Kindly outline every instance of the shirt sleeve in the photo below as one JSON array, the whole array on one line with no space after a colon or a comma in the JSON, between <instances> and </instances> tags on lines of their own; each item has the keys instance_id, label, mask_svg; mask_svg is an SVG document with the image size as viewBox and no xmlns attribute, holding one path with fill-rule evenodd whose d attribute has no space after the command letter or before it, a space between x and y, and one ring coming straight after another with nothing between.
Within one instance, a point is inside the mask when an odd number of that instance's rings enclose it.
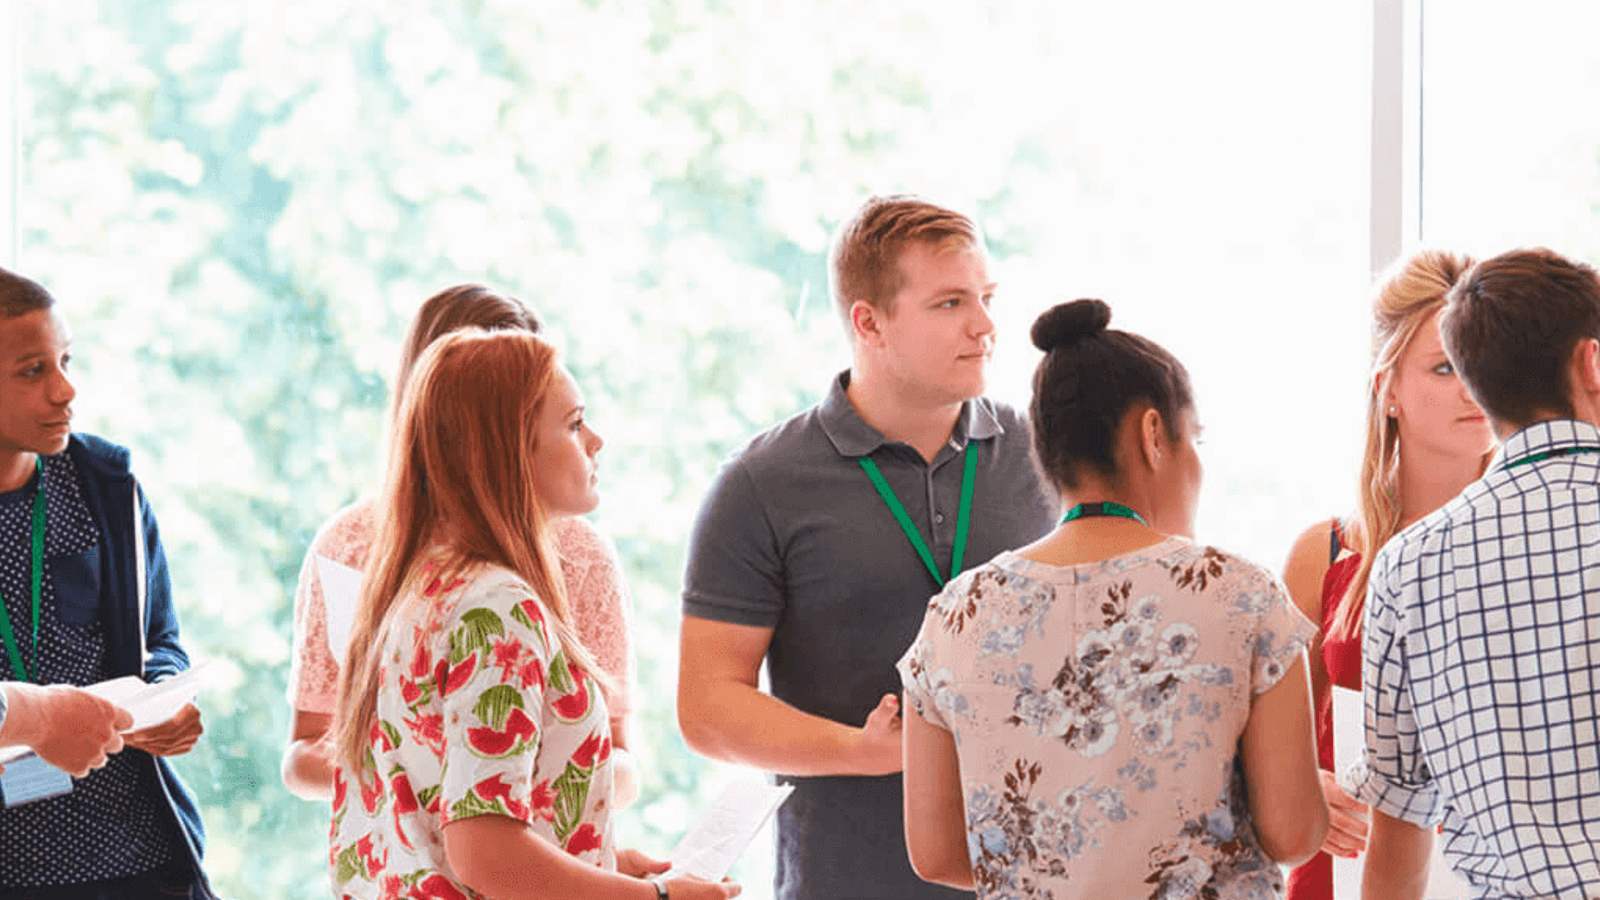
<instances>
[{"instance_id":1,"label":"shirt sleeve","mask_svg":"<svg viewBox=\"0 0 1600 900\"><path fill-rule=\"evenodd\" d=\"M557 527L557 537L563 558L563 571L579 637L594 656L600 668L612 679L615 688L607 694L612 715L626 714L631 708L631 697L634 685L634 662L631 642L632 608L615 549L610 540L583 518L562 519Z\"/></svg>"},{"instance_id":2,"label":"shirt sleeve","mask_svg":"<svg viewBox=\"0 0 1600 900\"><path fill-rule=\"evenodd\" d=\"M326 602L315 560L321 556L357 569L363 568L370 548L372 508L369 502L349 507L336 514L320 529L304 557L299 574L295 598L290 666L286 695L292 709L331 715L336 711L338 685L342 661L334 656L328 635Z\"/></svg>"},{"instance_id":3,"label":"shirt sleeve","mask_svg":"<svg viewBox=\"0 0 1600 900\"><path fill-rule=\"evenodd\" d=\"M1260 589L1263 593L1264 607L1256 630L1251 675L1251 694L1256 697L1276 686L1292 668L1318 629L1294 604L1282 584L1269 574L1263 573Z\"/></svg>"},{"instance_id":4,"label":"shirt sleeve","mask_svg":"<svg viewBox=\"0 0 1600 900\"><path fill-rule=\"evenodd\" d=\"M785 607L785 580L783 560L778 541L748 470L736 459L721 469L699 512L690 537L683 600L684 615L734 624L769 628L776 627Z\"/></svg>"},{"instance_id":5,"label":"shirt sleeve","mask_svg":"<svg viewBox=\"0 0 1600 900\"><path fill-rule=\"evenodd\" d=\"M969 648L953 648L949 645L956 639L947 624L955 619L951 613L957 606L967 603L973 586L975 570L970 570L950 582L929 603L918 635L897 664L903 687L905 704L929 723L946 730L954 730L948 716L954 677L948 666L951 657L965 658Z\"/></svg>"},{"instance_id":6,"label":"shirt sleeve","mask_svg":"<svg viewBox=\"0 0 1600 900\"><path fill-rule=\"evenodd\" d=\"M1421 755L1408 685L1405 636L1400 626L1399 605L1402 599L1401 556L1404 544L1395 543L1383 549L1375 560L1365 605L1362 642L1365 745L1363 755L1344 779L1357 799L1390 816L1420 827L1432 827L1443 821L1439 791Z\"/></svg>"},{"instance_id":7,"label":"shirt sleeve","mask_svg":"<svg viewBox=\"0 0 1600 900\"><path fill-rule=\"evenodd\" d=\"M444 768L440 788L440 825L482 815L500 815L531 823L535 815L536 768L547 687L559 688L577 674L567 669L565 657L553 651L554 636L545 606L513 578L496 578L471 587L450 616L439 624L443 637L431 643L444 654L432 662L443 715ZM538 789L548 793L550 778ZM539 803L538 809L548 811L548 803Z\"/></svg>"}]
</instances>

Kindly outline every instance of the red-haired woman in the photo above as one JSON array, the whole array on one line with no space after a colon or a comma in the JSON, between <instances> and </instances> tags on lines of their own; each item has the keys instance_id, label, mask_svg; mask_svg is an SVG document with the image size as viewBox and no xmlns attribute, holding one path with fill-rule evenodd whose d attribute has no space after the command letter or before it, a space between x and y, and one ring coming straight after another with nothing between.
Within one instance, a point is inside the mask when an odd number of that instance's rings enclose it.
<instances>
[{"instance_id":1,"label":"red-haired woman","mask_svg":"<svg viewBox=\"0 0 1600 900\"><path fill-rule=\"evenodd\" d=\"M595 458L602 441L585 423L582 397L548 345L528 333L466 330L444 336L422 353L397 419L375 538L346 657L332 736L336 763L331 862L336 893L349 897L634 898L726 898L739 888L686 878L646 882L667 867L632 851L615 852L611 840L612 746L601 672L577 633L551 542L551 520L588 513L598 501Z\"/></svg>"},{"instance_id":2,"label":"red-haired woman","mask_svg":"<svg viewBox=\"0 0 1600 900\"><path fill-rule=\"evenodd\" d=\"M330 628L329 599L322 583L318 557L358 570L364 569L377 525L377 505L367 497L337 512L320 528L302 564L295 601L294 649L288 691L293 713L290 738L284 754L282 778L292 792L306 799L326 799L332 796L332 764L324 738L334 710L345 636ZM585 519L572 516L555 522L554 531L561 571L581 637L611 681L607 696L614 749L622 751L628 747L628 720L633 673L629 631L630 613L616 555L610 541ZM394 392L393 409L398 412L417 358L435 339L463 327L540 332L540 321L520 300L474 283L448 287L427 299L418 310L403 342ZM630 754L619 752L613 765L617 772L616 804L625 806L636 793L637 778Z\"/></svg>"}]
</instances>

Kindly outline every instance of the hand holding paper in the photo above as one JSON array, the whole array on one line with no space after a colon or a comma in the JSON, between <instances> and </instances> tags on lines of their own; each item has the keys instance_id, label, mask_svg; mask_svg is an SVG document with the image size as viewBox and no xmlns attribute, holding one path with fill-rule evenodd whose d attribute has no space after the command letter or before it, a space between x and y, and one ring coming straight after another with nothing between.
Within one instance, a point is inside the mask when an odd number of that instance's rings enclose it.
<instances>
[{"instance_id":1,"label":"hand holding paper","mask_svg":"<svg viewBox=\"0 0 1600 900\"><path fill-rule=\"evenodd\" d=\"M789 785L777 786L754 780L745 780L728 785L671 854L672 868L665 877L689 875L716 883L724 878L756 834L794 789Z\"/></svg>"},{"instance_id":2,"label":"hand holding paper","mask_svg":"<svg viewBox=\"0 0 1600 900\"><path fill-rule=\"evenodd\" d=\"M125 746L146 751L155 756L171 757L186 753L193 747L204 730L199 709L192 703L186 703L174 716L158 724L123 734Z\"/></svg>"}]
</instances>

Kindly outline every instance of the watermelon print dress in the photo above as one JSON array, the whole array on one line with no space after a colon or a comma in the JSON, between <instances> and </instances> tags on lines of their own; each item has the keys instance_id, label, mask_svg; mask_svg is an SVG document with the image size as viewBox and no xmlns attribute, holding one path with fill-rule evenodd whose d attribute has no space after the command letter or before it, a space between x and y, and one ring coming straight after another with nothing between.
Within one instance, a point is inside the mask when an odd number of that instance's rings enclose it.
<instances>
[{"instance_id":1,"label":"watermelon print dress","mask_svg":"<svg viewBox=\"0 0 1600 900\"><path fill-rule=\"evenodd\" d=\"M448 823L476 816L499 815L527 823L542 838L601 868L616 868L609 817L612 782L608 714L599 684L570 666L548 624L552 616L522 579L503 568L485 567L471 578L441 585L436 578L419 594L399 598L384 634L377 716L365 767L358 773L341 766L335 776L329 860L335 896L350 898L466 898L479 897L455 879L445 858L442 831Z\"/></svg>"},{"instance_id":2,"label":"watermelon print dress","mask_svg":"<svg viewBox=\"0 0 1600 900\"><path fill-rule=\"evenodd\" d=\"M1283 872L1261 849L1252 822L1237 745L1255 696L1271 688L1297 663L1315 627L1293 606L1277 578L1257 565L1178 537L1102 562L1056 568L1008 552L954 579L930 604L920 634L900 663L907 707L951 733L957 746L972 867L978 900L1135 900L1272 900L1283 897Z\"/></svg>"}]
</instances>

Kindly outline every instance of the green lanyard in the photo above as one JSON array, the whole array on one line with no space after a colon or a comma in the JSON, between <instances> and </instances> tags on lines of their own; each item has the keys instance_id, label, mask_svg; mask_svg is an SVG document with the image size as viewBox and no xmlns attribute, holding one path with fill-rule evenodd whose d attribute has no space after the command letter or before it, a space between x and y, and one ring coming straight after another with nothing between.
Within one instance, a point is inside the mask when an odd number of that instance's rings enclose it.
<instances>
[{"instance_id":1,"label":"green lanyard","mask_svg":"<svg viewBox=\"0 0 1600 900\"><path fill-rule=\"evenodd\" d=\"M1065 524L1076 519L1098 517L1119 517L1134 520L1148 527L1148 523L1140 514L1128 507L1111 501L1078 504L1068 511L1059 524Z\"/></svg>"},{"instance_id":2,"label":"green lanyard","mask_svg":"<svg viewBox=\"0 0 1600 900\"><path fill-rule=\"evenodd\" d=\"M33 501L31 533L32 558L31 577L32 623L32 635L34 666L34 677L30 678L19 650L8 612L0 602L0 635L3 639L15 674L18 680L26 682L36 680L38 672L38 637L41 609L42 564L45 529L46 504L42 457L36 457L36 470L38 482Z\"/></svg>"},{"instance_id":3,"label":"green lanyard","mask_svg":"<svg viewBox=\"0 0 1600 900\"><path fill-rule=\"evenodd\" d=\"M1556 457L1579 454L1600 453L1600 447L1590 446L1572 446L1528 455L1502 464L1502 470L1508 470L1521 465L1530 464Z\"/></svg>"},{"instance_id":4,"label":"green lanyard","mask_svg":"<svg viewBox=\"0 0 1600 900\"><path fill-rule=\"evenodd\" d=\"M933 555L906 511L872 459L868 457L860 457L859 462L937 584L943 587L947 580L940 573ZM969 439L965 451L965 463L951 564L950 579L961 573L967 539L973 489L977 467L976 442Z\"/></svg>"}]
</instances>

